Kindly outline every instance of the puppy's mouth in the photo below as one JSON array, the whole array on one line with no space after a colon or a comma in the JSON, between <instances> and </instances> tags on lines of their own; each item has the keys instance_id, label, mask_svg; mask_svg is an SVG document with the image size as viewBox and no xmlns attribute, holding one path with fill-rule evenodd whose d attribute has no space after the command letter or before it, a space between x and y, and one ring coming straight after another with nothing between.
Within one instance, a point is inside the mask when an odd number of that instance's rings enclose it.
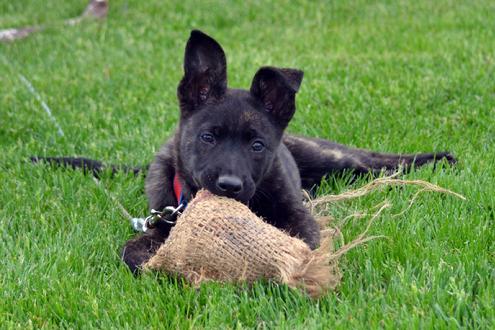
<instances>
[{"instance_id":1,"label":"puppy's mouth","mask_svg":"<svg viewBox=\"0 0 495 330\"><path fill-rule=\"evenodd\" d=\"M242 203L243 204L248 205L249 201L250 200L252 196L248 196L245 194L232 194L216 189L207 189L211 192L216 195L230 198L234 199L237 201Z\"/></svg>"}]
</instances>

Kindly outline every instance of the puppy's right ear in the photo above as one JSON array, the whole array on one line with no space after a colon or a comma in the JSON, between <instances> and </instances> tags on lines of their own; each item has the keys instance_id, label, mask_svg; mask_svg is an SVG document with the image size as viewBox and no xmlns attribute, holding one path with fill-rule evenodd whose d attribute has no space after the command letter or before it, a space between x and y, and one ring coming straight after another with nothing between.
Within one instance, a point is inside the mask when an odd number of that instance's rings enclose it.
<instances>
[{"instance_id":1,"label":"puppy's right ear","mask_svg":"<svg viewBox=\"0 0 495 330\"><path fill-rule=\"evenodd\" d=\"M214 102L222 98L225 93L227 86L226 57L224 52L220 45L212 38L202 32L197 30L193 30L187 43L185 51L184 66L184 76L179 84L177 92L180 104L181 112L181 116L187 116L203 104Z\"/></svg>"},{"instance_id":2,"label":"puppy's right ear","mask_svg":"<svg viewBox=\"0 0 495 330\"><path fill-rule=\"evenodd\" d=\"M303 71L297 69L268 67L263 67L258 70L253 79L250 91L253 96L260 100L267 112L271 114L276 121L282 128L286 127L296 111L295 100L295 96L301 84L303 77Z\"/></svg>"}]
</instances>

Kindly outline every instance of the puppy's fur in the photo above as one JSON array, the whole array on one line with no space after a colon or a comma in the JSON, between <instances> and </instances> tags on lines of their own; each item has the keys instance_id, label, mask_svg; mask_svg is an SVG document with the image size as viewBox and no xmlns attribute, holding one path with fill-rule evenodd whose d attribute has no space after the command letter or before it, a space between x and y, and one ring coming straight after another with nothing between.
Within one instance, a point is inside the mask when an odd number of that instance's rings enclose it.
<instances>
[{"instance_id":1,"label":"puppy's fur","mask_svg":"<svg viewBox=\"0 0 495 330\"><path fill-rule=\"evenodd\" d=\"M345 170L351 170L358 174L396 169L400 165L405 167L418 166L443 158L452 163L456 161L448 152L406 155L384 154L349 148L326 140L285 135L284 131L295 112L295 97L303 78L303 72L297 69L261 67L255 75L249 90L229 89L227 85L226 57L221 47L214 39L199 31L192 31L185 50L184 75L179 84L177 92L180 108L180 121L175 134L159 151L149 169L146 180L146 191L150 208L161 210L167 206L178 206L173 190L174 175L179 176L185 198L190 200L199 189L205 188L216 194L234 198L248 205L251 210L266 221L302 239L313 249L320 245L319 229L313 217L303 205L301 189L310 189L326 175ZM155 228L126 243L122 256L132 271L136 271L140 265L148 259L168 236L171 226L164 222L159 222ZM96 176L102 167L102 163L82 158L48 158L49 162L90 169Z\"/></svg>"},{"instance_id":2,"label":"puppy's fur","mask_svg":"<svg viewBox=\"0 0 495 330\"><path fill-rule=\"evenodd\" d=\"M199 31L192 31L186 46L184 64L184 76L178 86L178 97L180 105L180 121L176 133L160 150L150 167L146 182L146 190L150 208L161 210L166 206L177 204L172 187L174 175L178 174L186 197L191 198L200 188L206 188L216 194L234 198L248 205L252 211L273 225L301 238L313 249L319 245L319 229L314 219L302 203L301 188L309 189L320 181L327 174L348 169L358 173L379 172L384 169L392 170L400 166L420 165L442 158L454 163L454 158L446 152L409 155L383 154L349 148L326 140L297 137L284 134L284 130L295 113L295 97L303 77L303 72L296 69L261 67L255 75L249 90L228 89L227 84L226 58L221 46L212 38ZM151 256L168 235L171 226L161 222L154 230L128 242L124 248L123 259L133 271Z\"/></svg>"}]
</instances>

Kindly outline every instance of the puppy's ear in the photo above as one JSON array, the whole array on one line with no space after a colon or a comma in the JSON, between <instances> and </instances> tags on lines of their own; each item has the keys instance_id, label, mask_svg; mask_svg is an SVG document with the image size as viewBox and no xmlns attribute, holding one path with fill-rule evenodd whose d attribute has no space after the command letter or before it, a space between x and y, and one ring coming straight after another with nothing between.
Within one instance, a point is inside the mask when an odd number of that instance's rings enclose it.
<instances>
[{"instance_id":1,"label":"puppy's ear","mask_svg":"<svg viewBox=\"0 0 495 330\"><path fill-rule=\"evenodd\" d=\"M253 96L262 102L265 110L274 116L277 122L284 128L285 128L295 113L295 95L298 91L303 78L303 71L295 69L267 67L262 67L257 72L253 80L250 91Z\"/></svg>"},{"instance_id":2,"label":"puppy's ear","mask_svg":"<svg viewBox=\"0 0 495 330\"><path fill-rule=\"evenodd\" d=\"M225 93L227 85L226 60L224 52L220 45L212 38L202 32L197 30L193 30L187 43L185 51L184 68L184 76L179 84L177 93L181 107L182 115L187 115L203 104L220 99Z\"/></svg>"}]
</instances>

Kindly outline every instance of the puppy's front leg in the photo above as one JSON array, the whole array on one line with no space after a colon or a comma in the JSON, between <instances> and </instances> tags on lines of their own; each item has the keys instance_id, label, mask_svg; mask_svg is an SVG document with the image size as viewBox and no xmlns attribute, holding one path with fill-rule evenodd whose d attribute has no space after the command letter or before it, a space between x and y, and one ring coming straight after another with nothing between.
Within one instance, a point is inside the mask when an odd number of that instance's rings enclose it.
<instances>
[{"instance_id":1,"label":"puppy's front leg","mask_svg":"<svg viewBox=\"0 0 495 330\"><path fill-rule=\"evenodd\" d=\"M295 202L292 206L287 208L287 215L286 224L281 228L285 230L292 236L297 237L301 239L308 244L310 248L314 250L319 246L320 242L320 229L318 224L307 208L300 202Z\"/></svg>"},{"instance_id":2,"label":"puppy's front leg","mask_svg":"<svg viewBox=\"0 0 495 330\"><path fill-rule=\"evenodd\" d=\"M283 191L277 192L270 195L266 198L254 199L258 201L251 204L253 210L257 215L261 216L264 220L294 237L299 238L309 245L311 249L317 248L320 243L320 228L316 221L307 208L303 204L301 194L294 190L284 189Z\"/></svg>"},{"instance_id":3,"label":"puppy's front leg","mask_svg":"<svg viewBox=\"0 0 495 330\"><path fill-rule=\"evenodd\" d=\"M168 235L163 233L159 228L154 228L149 231L126 242L126 243L122 250L121 257L123 261L127 264L131 271L135 274L139 271L141 266L152 257Z\"/></svg>"},{"instance_id":4,"label":"puppy's front leg","mask_svg":"<svg viewBox=\"0 0 495 330\"><path fill-rule=\"evenodd\" d=\"M167 206L177 206L177 202L173 188L173 179L176 171L174 167L172 142L169 142L163 146L150 167L146 180L146 193L148 197L150 209L162 210ZM157 222L156 227L137 237L128 241L123 248L122 253L122 259L129 267L134 274L139 270L140 266L152 257L160 246L167 238L171 229L171 225L165 222Z\"/></svg>"}]
</instances>

